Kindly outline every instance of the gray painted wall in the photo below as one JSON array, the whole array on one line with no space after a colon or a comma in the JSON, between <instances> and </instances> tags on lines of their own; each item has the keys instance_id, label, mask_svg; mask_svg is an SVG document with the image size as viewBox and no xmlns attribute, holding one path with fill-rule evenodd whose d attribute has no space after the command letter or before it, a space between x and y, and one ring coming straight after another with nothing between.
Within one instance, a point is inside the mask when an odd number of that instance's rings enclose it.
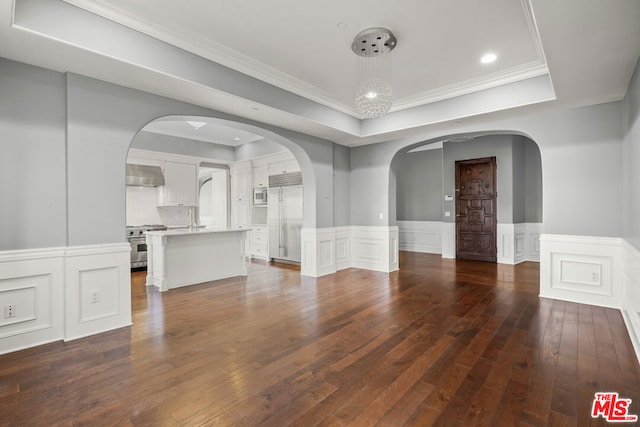
<instances>
[{"instance_id":1,"label":"gray painted wall","mask_svg":"<svg viewBox=\"0 0 640 427\"><path fill-rule=\"evenodd\" d=\"M622 233L622 106L621 101L593 106L544 112L525 112L517 116L512 113L502 118L480 118L453 125L445 123L425 129L424 133L411 138L403 138L383 143L359 147L352 150L352 206L359 206L352 210L351 220L353 225L395 225L395 217L383 220L378 219L377 212L388 211L389 201L395 203L396 195L395 185L390 186L389 166L396 153L403 149L415 146L426 141L436 141L452 134L497 134L501 133L524 135L539 145L542 159L544 232L554 234L620 237ZM592 201L594 192L598 195L598 206L595 210ZM499 197L502 190L498 187Z\"/></svg>"},{"instance_id":2,"label":"gray painted wall","mask_svg":"<svg viewBox=\"0 0 640 427\"><path fill-rule=\"evenodd\" d=\"M234 147L183 138L143 131L136 135L131 144L131 148L176 154L207 158L227 162L232 162L236 160L236 156Z\"/></svg>"},{"instance_id":3,"label":"gray painted wall","mask_svg":"<svg viewBox=\"0 0 640 427\"><path fill-rule=\"evenodd\" d=\"M639 59L624 101L624 119L623 170L624 230L624 236L636 249L640 250L640 192L637 188L637 184L640 183L640 71L640 61Z\"/></svg>"},{"instance_id":4,"label":"gray painted wall","mask_svg":"<svg viewBox=\"0 0 640 427\"><path fill-rule=\"evenodd\" d=\"M396 179L396 214L398 220L415 221L442 221L443 202L442 185L442 177L443 149L420 151L412 153L399 153L393 161Z\"/></svg>"},{"instance_id":5,"label":"gray painted wall","mask_svg":"<svg viewBox=\"0 0 640 427\"><path fill-rule=\"evenodd\" d=\"M238 161L250 160L257 157L284 152L288 150L282 145L266 139L261 140L248 143L235 148L235 160Z\"/></svg>"},{"instance_id":6,"label":"gray painted wall","mask_svg":"<svg viewBox=\"0 0 640 427\"><path fill-rule=\"evenodd\" d=\"M346 226L350 225L351 198L350 177L350 148L335 144L333 148L333 168L334 180L333 184L334 200L334 226Z\"/></svg>"},{"instance_id":7,"label":"gray painted wall","mask_svg":"<svg viewBox=\"0 0 640 427\"><path fill-rule=\"evenodd\" d=\"M0 245L3 250L123 242L125 222L125 165L130 143L141 128L156 118L178 114L209 117L261 135L288 148L300 163L305 184L304 227L333 227L333 144L329 141L274 127L74 74L64 75L11 61L0 60L1 109L0 128L2 135L2 182L0 188L2 199L2 230Z\"/></svg>"},{"instance_id":8,"label":"gray painted wall","mask_svg":"<svg viewBox=\"0 0 640 427\"><path fill-rule=\"evenodd\" d=\"M511 136L512 146L512 204L512 218L514 224L526 222L525 190L526 184L526 170L525 166L526 162L525 155L524 143L523 139Z\"/></svg>"},{"instance_id":9,"label":"gray painted wall","mask_svg":"<svg viewBox=\"0 0 640 427\"><path fill-rule=\"evenodd\" d=\"M525 215L524 222L529 223L543 223L543 209L542 202L543 198L542 189L542 168L540 151L537 145L532 141L526 138L519 136L513 138L523 140L524 152L524 166L525 180L524 184L525 206Z\"/></svg>"},{"instance_id":10,"label":"gray painted wall","mask_svg":"<svg viewBox=\"0 0 640 427\"><path fill-rule=\"evenodd\" d=\"M483 157L496 157L501 166L498 170L499 193L498 204L503 210L503 217L507 217L510 210L513 223L542 222L541 164L539 152L535 143L522 136L513 135L484 136L465 143L445 143L445 150L418 151L413 153L401 152L394 157L391 168L392 174L396 176L397 220L429 221L453 221L452 217L443 217L443 206L447 206L453 216L455 202L443 202L445 194L455 195L451 190L451 179L455 183L455 161ZM447 174L447 187L443 187L443 173ZM505 189L511 188L511 192L503 196ZM425 182L438 184L426 186ZM443 161L447 162L443 172Z\"/></svg>"},{"instance_id":11,"label":"gray painted wall","mask_svg":"<svg viewBox=\"0 0 640 427\"><path fill-rule=\"evenodd\" d=\"M0 238L3 250L124 241L125 212L124 169L128 149L133 136L147 123L159 117L178 114L200 115L239 122L238 128L246 128L290 149L302 165L305 184L305 227L329 227L345 213L334 203L334 146L328 141L76 75L63 75L1 59L0 68L2 150L2 234ZM640 209L638 198L631 187L622 191L624 165L625 181L637 183L638 173L630 167L638 162L638 80L637 72L625 103L617 102L581 108L540 113L532 112L506 118L469 120L454 127L446 123L427 127L421 135L350 149L351 174L342 176L342 181L349 181L350 208L349 223L353 225L395 225L396 184L390 167L393 157L401 150L425 141L436 140L453 133L502 133L526 135L540 146L543 171L543 213L546 233L618 237L624 234L638 242L637 220ZM624 163L623 156L623 111L627 118L624 127ZM593 206L593 194L598 194L598 207ZM15 179L27 174L31 177L23 181ZM66 148L64 141L66 124L68 128ZM65 122L65 93L67 101Z\"/></svg>"},{"instance_id":12,"label":"gray painted wall","mask_svg":"<svg viewBox=\"0 0 640 427\"><path fill-rule=\"evenodd\" d=\"M65 108L64 74L35 67L26 67L18 63L0 58L0 150L0 250L65 246L67 237L66 208Z\"/></svg>"}]
</instances>

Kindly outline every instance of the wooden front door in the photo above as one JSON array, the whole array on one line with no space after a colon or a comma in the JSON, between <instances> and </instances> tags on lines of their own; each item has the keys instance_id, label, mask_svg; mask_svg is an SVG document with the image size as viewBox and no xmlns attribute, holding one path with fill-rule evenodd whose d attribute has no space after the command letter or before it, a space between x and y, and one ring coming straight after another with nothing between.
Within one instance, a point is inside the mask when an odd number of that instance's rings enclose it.
<instances>
[{"instance_id":1,"label":"wooden front door","mask_svg":"<svg viewBox=\"0 0 640 427\"><path fill-rule=\"evenodd\" d=\"M459 161L455 162L456 168L456 256L459 259L468 259L495 262L497 253L496 244L496 157Z\"/></svg>"}]
</instances>

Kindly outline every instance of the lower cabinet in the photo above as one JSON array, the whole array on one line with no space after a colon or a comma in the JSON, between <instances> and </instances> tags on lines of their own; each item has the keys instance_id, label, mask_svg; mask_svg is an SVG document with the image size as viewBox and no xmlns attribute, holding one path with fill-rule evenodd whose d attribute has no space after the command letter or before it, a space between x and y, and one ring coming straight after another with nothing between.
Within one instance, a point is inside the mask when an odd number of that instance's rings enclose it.
<instances>
[{"instance_id":1,"label":"lower cabinet","mask_svg":"<svg viewBox=\"0 0 640 427\"><path fill-rule=\"evenodd\" d=\"M261 225L252 225L251 240L251 254L252 258L259 259L267 261L269 260L268 243L268 227Z\"/></svg>"}]
</instances>

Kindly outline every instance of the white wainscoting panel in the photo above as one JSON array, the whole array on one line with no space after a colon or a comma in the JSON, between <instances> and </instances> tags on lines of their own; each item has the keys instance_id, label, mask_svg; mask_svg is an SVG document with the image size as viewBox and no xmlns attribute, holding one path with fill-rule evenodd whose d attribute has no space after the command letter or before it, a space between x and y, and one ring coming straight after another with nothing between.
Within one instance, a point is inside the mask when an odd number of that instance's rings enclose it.
<instances>
[{"instance_id":1,"label":"white wainscoting panel","mask_svg":"<svg viewBox=\"0 0 640 427\"><path fill-rule=\"evenodd\" d=\"M399 269L399 251L398 226L385 227L367 226L351 226L352 244L352 267L387 272L395 271Z\"/></svg>"},{"instance_id":2,"label":"white wainscoting panel","mask_svg":"<svg viewBox=\"0 0 640 427\"><path fill-rule=\"evenodd\" d=\"M614 308L619 308L622 295L622 270L621 249L622 239L614 238L557 235L549 235L543 234L540 238L541 245L540 288L540 296L574 302Z\"/></svg>"},{"instance_id":3,"label":"white wainscoting panel","mask_svg":"<svg viewBox=\"0 0 640 427\"><path fill-rule=\"evenodd\" d=\"M307 228L302 228L301 233L301 274L307 276L318 277L337 272L336 261L336 228L323 228L319 229Z\"/></svg>"},{"instance_id":4,"label":"white wainscoting panel","mask_svg":"<svg viewBox=\"0 0 640 427\"><path fill-rule=\"evenodd\" d=\"M442 254L442 245L441 241L442 235L442 221L397 221L397 225L399 229L399 246L400 250L405 251L436 254Z\"/></svg>"},{"instance_id":5,"label":"white wainscoting panel","mask_svg":"<svg viewBox=\"0 0 640 427\"><path fill-rule=\"evenodd\" d=\"M515 228L514 224L506 224L498 223L497 226L496 240L497 246L497 262L503 264L515 264L515 254L514 250L515 242Z\"/></svg>"},{"instance_id":6,"label":"white wainscoting panel","mask_svg":"<svg viewBox=\"0 0 640 427\"><path fill-rule=\"evenodd\" d=\"M336 227L335 240L336 270L340 270L352 267L351 258L351 227Z\"/></svg>"},{"instance_id":7,"label":"white wainscoting panel","mask_svg":"<svg viewBox=\"0 0 640 427\"><path fill-rule=\"evenodd\" d=\"M529 261L540 261L540 237L542 233L543 229L543 223L524 223L525 228L526 260Z\"/></svg>"},{"instance_id":8,"label":"white wainscoting panel","mask_svg":"<svg viewBox=\"0 0 640 427\"><path fill-rule=\"evenodd\" d=\"M71 340L126 326L131 325L130 256L130 247L128 243L118 244L83 246L66 248L65 257L65 296L66 300L65 323L65 340Z\"/></svg>"},{"instance_id":9,"label":"white wainscoting panel","mask_svg":"<svg viewBox=\"0 0 640 427\"><path fill-rule=\"evenodd\" d=\"M624 272L623 287L623 295L621 305L621 311L639 363L640 363L640 251L627 242L622 244Z\"/></svg>"},{"instance_id":10,"label":"white wainscoting panel","mask_svg":"<svg viewBox=\"0 0 640 427\"><path fill-rule=\"evenodd\" d=\"M64 304L64 266L63 262L64 248L30 250L8 251L0 253L0 354L6 353L62 339L64 332L63 308ZM6 306L12 306L12 317L7 317Z\"/></svg>"},{"instance_id":11,"label":"white wainscoting panel","mask_svg":"<svg viewBox=\"0 0 640 427\"><path fill-rule=\"evenodd\" d=\"M443 222L442 225L441 235L442 251L442 258L455 259L456 257L456 223Z\"/></svg>"},{"instance_id":12,"label":"white wainscoting panel","mask_svg":"<svg viewBox=\"0 0 640 427\"><path fill-rule=\"evenodd\" d=\"M513 247L513 255L514 265L522 262L527 261L527 245L526 241L527 233L527 224L514 224Z\"/></svg>"}]
</instances>

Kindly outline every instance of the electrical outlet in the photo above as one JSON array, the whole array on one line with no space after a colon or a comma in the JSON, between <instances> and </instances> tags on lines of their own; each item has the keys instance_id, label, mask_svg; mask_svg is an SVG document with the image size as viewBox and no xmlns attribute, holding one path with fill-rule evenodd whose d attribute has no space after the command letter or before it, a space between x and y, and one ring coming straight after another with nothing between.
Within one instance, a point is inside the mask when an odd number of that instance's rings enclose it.
<instances>
[{"instance_id":1,"label":"electrical outlet","mask_svg":"<svg viewBox=\"0 0 640 427\"><path fill-rule=\"evenodd\" d=\"M91 294L91 302L92 304L100 302L100 292L98 291L92 291Z\"/></svg>"},{"instance_id":2,"label":"electrical outlet","mask_svg":"<svg viewBox=\"0 0 640 427\"><path fill-rule=\"evenodd\" d=\"M16 305L14 304L10 305L6 305L4 308L5 319L11 318L15 318L17 314L16 313Z\"/></svg>"}]
</instances>

